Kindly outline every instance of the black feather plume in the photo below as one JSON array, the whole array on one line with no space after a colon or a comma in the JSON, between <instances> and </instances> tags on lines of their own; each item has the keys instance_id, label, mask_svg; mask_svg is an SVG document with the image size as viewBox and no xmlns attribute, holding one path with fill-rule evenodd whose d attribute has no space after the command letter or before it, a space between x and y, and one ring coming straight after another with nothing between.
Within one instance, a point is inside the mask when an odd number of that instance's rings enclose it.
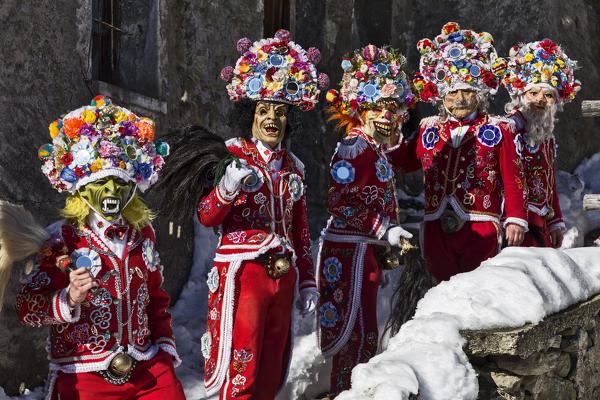
<instances>
[{"instance_id":1,"label":"black feather plume","mask_svg":"<svg viewBox=\"0 0 600 400\"><path fill-rule=\"evenodd\" d=\"M196 209L201 198L215 183L215 167L220 161L232 157L231 153L226 148L224 140L220 137L199 126L189 126L171 131L168 135L160 138L170 145L170 153L165 162L161 177L152 190L161 198L160 212L171 219L182 223L193 218Z\"/></svg>"}]
</instances>

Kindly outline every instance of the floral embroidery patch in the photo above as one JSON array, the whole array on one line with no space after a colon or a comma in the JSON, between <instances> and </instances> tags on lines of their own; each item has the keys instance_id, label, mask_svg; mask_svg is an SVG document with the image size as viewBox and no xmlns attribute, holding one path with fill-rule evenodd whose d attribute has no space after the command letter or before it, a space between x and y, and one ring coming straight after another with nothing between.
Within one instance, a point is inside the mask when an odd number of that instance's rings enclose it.
<instances>
[{"instance_id":1,"label":"floral embroidery patch","mask_svg":"<svg viewBox=\"0 0 600 400\"><path fill-rule=\"evenodd\" d=\"M262 193L257 193L254 197L254 202L257 204L261 205L265 203L267 199L265 195Z\"/></svg>"},{"instance_id":2,"label":"floral embroidery patch","mask_svg":"<svg viewBox=\"0 0 600 400\"><path fill-rule=\"evenodd\" d=\"M333 165L330 173L335 181L339 183L345 184L350 183L354 181L355 174L355 170L349 162L341 160L333 164Z\"/></svg>"},{"instance_id":3,"label":"floral embroidery patch","mask_svg":"<svg viewBox=\"0 0 600 400\"><path fill-rule=\"evenodd\" d=\"M489 124L485 124L479 128L477 134L477 138L480 143L488 147L494 147L500 142L502 138L502 134L500 129L496 126Z\"/></svg>"},{"instance_id":4,"label":"floral embroidery patch","mask_svg":"<svg viewBox=\"0 0 600 400\"><path fill-rule=\"evenodd\" d=\"M393 174L393 173L392 169L387 161L382 159L378 159L375 163L376 176L379 180L381 182L386 182L392 178Z\"/></svg>"},{"instance_id":5,"label":"floral embroidery patch","mask_svg":"<svg viewBox=\"0 0 600 400\"><path fill-rule=\"evenodd\" d=\"M202 354L205 359L209 359L210 358L212 343L212 338L210 334L210 332L205 332L203 336L201 338L201 348Z\"/></svg>"},{"instance_id":6,"label":"floral embroidery patch","mask_svg":"<svg viewBox=\"0 0 600 400\"><path fill-rule=\"evenodd\" d=\"M227 238L232 242L236 244L238 244L243 243L246 239L246 232L242 231L237 231L227 234Z\"/></svg>"},{"instance_id":7,"label":"floral embroidery patch","mask_svg":"<svg viewBox=\"0 0 600 400\"><path fill-rule=\"evenodd\" d=\"M438 127L431 127L426 129L422 136L422 143L424 148L428 150L429 150L433 149L440 138L438 133L439 129Z\"/></svg>"},{"instance_id":8,"label":"floral embroidery patch","mask_svg":"<svg viewBox=\"0 0 600 400\"><path fill-rule=\"evenodd\" d=\"M252 361L254 354L246 347L239 350L234 350L233 360L232 368L239 373L243 373L246 369L248 363Z\"/></svg>"},{"instance_id":9,"label":"floral embroidery patch","mask_svg":"<svg viewBox=\"0 0 600 400\"><path fill-rule=\"evenodd\" d=\"M328 282L335 282L339 280L342 269L342 265L340 261L335 257L328 257L324 262L323 273L325 277Z\"/></svg>"},{"instance_id":10,"label":"floral embroidery patch","mask_svg":"<svg viewBox=\"0 0 600 400\"><path fill-rule=\"evenodd\" d=\"M142 245L142 255L145 263L149 271L153 272L156 271L159 262L158 253L154 249L154 244L150 239L146 239Z\"/></svg>"},{"instance_id":11,"label":"floral embroidery patch","mask_svg":"<svg viewBox=\"0 0 600 400\"><path fill-rule=\"evenodd\" d=\"M209 273L208 272L207 283L208 287L210 291L210 292L215 293L217 290L219 286L219 273L217 267L213 267Z\"/></svg>"},{"instance_id":12,"label":"floral embroidery patch","mask_svg":"<svg viewBox=\"0 0 600 400\"><path fill-rule=\"evenodd\" d=\"M327 327L331 327L335 326L339 318L339 315L335 306L331 302L327 302L320 307L320 322L322 326Z\"/></svg>"}]
</instances>

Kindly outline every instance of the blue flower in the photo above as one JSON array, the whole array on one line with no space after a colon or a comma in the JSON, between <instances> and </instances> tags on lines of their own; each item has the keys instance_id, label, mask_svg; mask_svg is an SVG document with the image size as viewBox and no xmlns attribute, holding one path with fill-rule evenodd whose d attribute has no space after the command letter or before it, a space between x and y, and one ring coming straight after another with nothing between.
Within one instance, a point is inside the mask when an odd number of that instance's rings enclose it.
<instances>
[{"instance_id":1,"label":"blue flower","mask_svg":"<svg viewBox=\"0 0 600 400\"><path fill-rule=\"evenodd\" d=\"M379 99L379 86L376 82L372 81L367 81L369 82L364 82L360 84L359 89L359 95L364 95L369 102L374 102Z\"/></svg>"},{"instance_id":2,"label":"blue flower","mask_svg":"<svg viewBox=\"0 0 600 400\"><path fill-rule=\"evenodd\" d=\"M498 127L489 124L485 124L479 128L477 135L479 142L488 147L493 147L497 145L501 141L502 137L501 131Z\"/></svg>"},{"instance_id":3,"label":"blue flower","mask_svg":"<svg viewBox=\"0 0 600 400\"><path fill-rule=\"evenodd\" d=\"M323 273L327 281L331 283L339 280L342 269L342 263L335 257L329 257L324 262Z\"/></svg>"},{"instance_id":4,"label":"blue flower","mask_svg":"<svg viewBox=\"0 0 600 400\"><path fill-rule=\"evenodd\" d=\"M430 150L434 148L436 144L439 140L440 139L438 133L439 130L438 127L431 127L426 129L422 136L422 143L425 149Z\"/></svg>"},{"instance_id":5,"label":"blue flower","mask_svg":"<svg viewBox=\"0 0 600 400\"><path fill-rule=\"evenodd\" d=\"M137 169L140 174L144 179L149 179L152 174L152 168L149 164L145 163L139 163L137 167Z\"/></svg>"},{"instance_id":6,"label":"blue flower","mask_svg":"<svg viewBox=\"0 0 600 400\"><path fill-rule=\"evenodd\" d=\"M465 68L469 68L471 65L471 63L464 60L464 59L460 59L453 62L453 63L458 69Z\"/></svg>"},{"instance_id":7,"label":"blue flower","mask_svg":"<svg viewBox=\"0 0 600 400\"><path fill-rule=\"evenodd\" d=\"M461 33L459 32L452 32L448 37L448 41L451 42L455 42L459 43L463 41L463 37Z\"/></svg>"},{"instance_id":8,"label":"blue flower","mask_svg":"<svg viewBox=\"0 0 600 400\"><path fill-rule=\"evenodd\" d=\"M320 309L320 317L321 325L325 327L331 327L335 326L339 318L339 315L335 306L330 302L326 302Z\"/></svg>"},{"instance_id":9,"label":"blue flower","mask_svg":"<svg viewBox=\"0 0 600 400\"><path fill-rule=\"evenodd\" d=\"M340 160L333 165L330 172L334 180L339 183L345 184L350 183L354 181L355 174L355 170L351 164L344 160Z\"/></svg>"}]
</instances>

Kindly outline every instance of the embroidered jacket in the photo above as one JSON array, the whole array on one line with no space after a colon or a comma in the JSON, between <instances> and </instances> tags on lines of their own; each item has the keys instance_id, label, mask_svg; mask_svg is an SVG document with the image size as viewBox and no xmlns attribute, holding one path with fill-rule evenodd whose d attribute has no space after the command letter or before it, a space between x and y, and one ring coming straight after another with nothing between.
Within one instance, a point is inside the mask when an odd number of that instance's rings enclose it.
<instances>
[{"instance_id":1,"label":"embroidered jacket","mask_svg":"<svg viewBox=\"0 0 600 400\"><path fill-rule=\"evenodd\" d=\"M199 222L208 227L220 225L220 241L214 261L227 261L253 259L262 253L290 251L295 265L299 273L299 289L315 288L314 273L306 208L304 177L304 166L298 158L290 152L285 152L280 172L273 174L258 152L256 145L252 141L242 138L235 138L227 141L226 145L231 153L247 161L253 172L250 182L243 183L240 192L231 199L217 187L201 200L198 209Z\"/></svg>"},{"instance_id":2,"label":"embroidered jacket","mask_svg":"<svg viewBox=\"0 0 600 400\"><path fill-rule=\"evenodd\" d=\"M328 357L337 353L348 343L361 305L361 295L365 270L377 269L376 263L371 246L377 245L388 245L387 241L381 239L390 225L397 222L397 203L393 167L388 160L387 147L379 145L359 128L355 128L339 143L331 160L330 179L330 188L328 194L328 210L331 215L328 225L322 236L317 278L321 295L318 311L319 331L319 340L323 354ZM376 343L376 334L371 331L366 339L370 343ZM360 343L366 338L353 338Z\"/></svg>"},{"instance_id":3,"label":"embroidered jacket","mask_svg":"<svg viewBox=\"0 0 600 400\"><path fill-rule=\"evenodd\" d=\"M387 229L391 221L396 222L397 218L396 192L394 184L394 172L384 150L370 137L364 133L361 129L355 128L339 143L331 162L330 177L330 186L328 194L328 211L332 216L327 229L327 236L340 234L360 236L366 239L380 239Z\"/></svg>"},{"instance_id":4,"label":"embroidered jacket","mask_svg":"<svg viewBox=\"0 0 600 400\"><path fill-rule=\"evenodd\" d=\"M17 297L15 307L22 323L36 327L50 324L49 355L52 370L61 370L67 372L86 372L106 369L114 356L127 348L127 352L139 361L153 358L159 347L168 352L179 362L171 326L171 316L166 310L169 304L169 296L162 289L162 269L155 247L155 236L152 228L148 226L138 231L129 226L124 255L120 258L110 251L102 239L86 225L80 230L62 221L50 226L52 238L39 252L36 270L27 276L25 284ZM75 262L82 257L91 264L93 273L99 284L98 291L89 291L85 301L71 310L67 301L69 275L56 266L56 258L66 254Z\"/></svg>"},{"instance_id":5,"label":"embroidered jacket","mask_svg":"<svg viewBox=\"0 0 600 400\"><path fill-rule=\"evenodd\" d=\"M436 116L421 120L419 133L400 144L401 152L394 152L394 163L400 165L406 173L422 168L424 176L425 208L424 220L434 220L439 218L449 204L462 219L470 221L491 221L498 222L504 205L507 218L505 223L515 223L527 228L527 214L526 189L521 159L517 156L514 141L514 123L508 119L478 114L472 120L460 121L450 118L446 122ZM461 127L466 130L459 143L453 147L451 130Z\"/></svg>"},{"instance_id":6,"label":"embroidered jacket","mask_svg":"<svg viewBox=\"0 0 600 400\"><path fill-rule=\"evenodd\" d=\"M554 137L535 145L530 145L526 129L526 120L522 113L516 109L507 116L515 121L517 129L515 140L516 151L523 161L524 169L528 191L528 212L534 212L542 217L546 217L549 230L566 229L561 212L558 193L556 186L554 160L556 156L556 146Z\"/></svg>"}]
</instances>

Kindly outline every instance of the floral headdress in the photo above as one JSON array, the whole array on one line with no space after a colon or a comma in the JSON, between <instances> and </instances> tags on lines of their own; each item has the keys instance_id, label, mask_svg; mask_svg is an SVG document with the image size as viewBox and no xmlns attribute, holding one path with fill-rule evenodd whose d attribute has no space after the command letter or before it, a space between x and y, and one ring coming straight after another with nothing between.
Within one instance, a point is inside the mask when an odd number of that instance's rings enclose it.
<instances>
[{"instance_id":1,"label":"floral headdress","mask_svg":"<svg viewBox=\"0 0 600 400\"><path fill-rule=\"evenodd\" d=\"M403 114L413 107L417 100L413 92L413 88L409 78L410 72L407 67L407 60L397 49L389 48L379 48L373 45L369 45L361 49L355 50L351 57L344 58L341 65L344 72L339 91L333 89L328 92L326 98L329 103L344 114L353 114L361 110L372 108L380 103L394 102L399 108L399 113Z\"/></svg>"},{"instance_id":2,"label":"floral headdress","mask_svg":"<svg viewBox=\"0 0 600 400\"><path fill-rule=\"evenodd\" d=\"M575 95L581 88L581 83L574 77L573 72L576 68L576 61L569 59L562 49L549 39L512 47L505 77L503 83L511 96L523 94L536 85L544 86L554 90L563 104L569 102L574 99Z\"/></svg>"},{"instance_id":3,"label":"floral headdress","mask_svg":"<svg viewBox=\"0 0 600 400\"><path fill-rule=\"evenodd\" d=\"M110 100L103 96L97 96L92 100L91 105L82 107L51 123L49 129L52 143L41 146L38 152L39 158L43 161L42 170L54 188L60 192L65 191L73 193L84 185L107 176L116 176L127 181L135 182L140 190L144 191L158 179L159 174L169 150L168 144L160 141L154 142L154 122L147 118L141 118L124 108L112 104Z\"/></svg>"},{"instance_id":4,"label":"floral headdress","mask_svg":"<svg viewBox=\"0 0 600 400\"><path fill-rule=\"evenodd\" d=\"M442 27L442 33L433 40L423 39L416 44L421 55L419 72L415 74L413 82L422 101L435 103L441 101L448 92L463 89L468 89L491 94L495 94L501 77L506 69L506 61L498 57L493 44L493 38L489 33L485 32L478 33L472 30L461 30L457 23L449 22Z\"/></svg>"},{"instance_id":5,"label":"floral headdress","mask_svg":"<svg viewBox=\"0 0 600 400\"><path fill-rule=\"evenodd\" d=\"M317 75L316 65L320 60L320 51L312 46L306 51L297 44L289 40L289 32L283 29L277 31L274 38L264 39L253 43L247 38L240 39L237 44L237 50L243 55L237 60L235 68L228 66L221 71L220 78L229 83L226 88L231 100L238 101L245 97L254 100L264 100L281 102L297 106L304 111L313 109L318 102L319 93L329 85L329 77L323 73Z\"/></svg>"}]
</instances>

